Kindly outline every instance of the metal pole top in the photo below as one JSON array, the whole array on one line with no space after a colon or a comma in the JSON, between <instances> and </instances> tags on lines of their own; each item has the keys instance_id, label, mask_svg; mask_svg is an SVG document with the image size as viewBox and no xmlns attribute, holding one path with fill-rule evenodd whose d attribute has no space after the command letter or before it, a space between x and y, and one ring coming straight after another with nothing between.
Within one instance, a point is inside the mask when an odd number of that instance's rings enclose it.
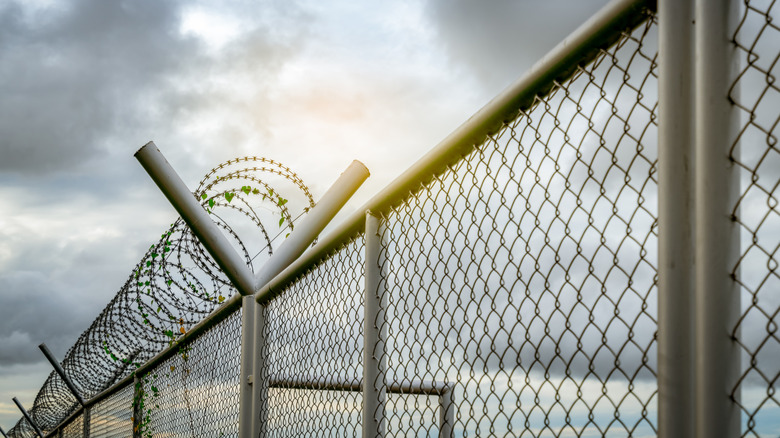
<instances>
[{"instance_id":1,"label":"metal pole top","mask_svg":"<svg viewBox=\"0 0 780 438\"><path fill-rule=\"evenodd\" d=\"M44 355L49 361L55 370L65 383L71 392L75 397L81 406L85 406L86 402L85 401L76 389L74 384L66 374L60 363L56 360L51 352L45 344L46 343L41 343L38 348L42 351Z\"/></svg>"},{"instance_id":2,"label":"metal pole top","mask_svg":"<svg viewBox=\"0 0 780 438\"><path fill-rule=\"evenodd\" d=\"M20 410L28 422L35 430L38 435L42 438L45 437L43 433L36 423L34 422L32 418L28 412L18 400L16 397L12 397L14 402Z\"/></svg>"}]
</instances>

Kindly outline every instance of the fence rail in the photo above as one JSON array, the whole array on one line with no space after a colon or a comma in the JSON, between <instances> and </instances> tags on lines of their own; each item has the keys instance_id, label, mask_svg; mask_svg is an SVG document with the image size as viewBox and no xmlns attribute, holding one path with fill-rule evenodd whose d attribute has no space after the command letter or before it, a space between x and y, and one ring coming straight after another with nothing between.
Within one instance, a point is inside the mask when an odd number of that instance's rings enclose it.
<instances>
[{"instance_id":1,"label":"fence rail","mask_svg":"<svg viewBox=\"0 0 780 438\"><path fill-rule=\"evenodd\" d=\"M780 159L776 132L780 116L780 90L775 83L780 35L773 3L661 1L658 15L653 2L617 0L609 4L527 73L327 236L254 294L261 322L256 329L255 368L242 364L242 323L246 306L236 294L167 348L141 354L135 372L115 368L111 387L93 391L82 409L55 373L46 381L47 394L56 393L58 410L36 403L30 414L49 436L557 436L777 436L780 431L779 364L780 275L778 271ZM7 434L12 437L35 436L24 418ZM695 64L691 51L706 51L712 62ZM733 230L740 238L731 248L721 242ZM244 386L251 385L253 402L240 402ZM79 368L66 360L64 370L72 376ZM696 354L721 364L696 362ZM702 252L704 239L717 250Z\"/></svg>"}]
</instances>

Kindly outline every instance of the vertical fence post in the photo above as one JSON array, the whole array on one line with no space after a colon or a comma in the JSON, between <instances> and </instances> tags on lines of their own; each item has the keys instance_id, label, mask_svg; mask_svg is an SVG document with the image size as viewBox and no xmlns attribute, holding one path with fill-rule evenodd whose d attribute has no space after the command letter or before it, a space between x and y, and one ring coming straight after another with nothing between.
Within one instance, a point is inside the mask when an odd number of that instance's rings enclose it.
<instances>
[{"instance_id":1,"label":"vertical fence post","mask_svg":"<svg viewBox=\"0 0 780 438\"><path fill-rule=\"evenodd\" d=\"M83 438L89 438L91 430L91 406L85 406L83 412Z\"/></svg>"},{"instance_id":2,"label":"vertical fence post","mask_svg":"<svg viewBox=\"0 0 780 438\"><path fill-rule=\"evenodd\" d=\"M366 213L365 248L364 337L363 409L363 438L383 437L385 433L385 405L386 393L384 336L380 332L386 329L384 322L384 306L382 300L385 295L380 289L382 263L381 253L380 219L369 211Z\"/></svg>"},{"instance_id":3,"label":"vertical fence post","mask_svg":"<svg viewBox=\"0 0 780 438\"><path fill-rule=\"evenodd\" d=\"M18 400L15 396L13 399L14 402L22 413L25 418L31 426L41 438L43 438L44 434L38 426L33 420L31 416L28 412Z\"/></svg>"},{"instance_id":4,"label":"vertical fence post","mask_svg":"<svg viewBox=\"0 0 780 438\"><path fill-rule=\"evenodd\" d=\"M658 4L659 34L659 82L658 189L659 193L658 284L658 431L661 438L685 438L694 436L694 281L695 275L694 252L694 150L693 47L694 43L693 0L660 0Z\"/></svg>"},{"instance_id":5,"label":"vertical fence post","mask_svg":"<svg viewBox=\"0 0 780 438\"><path fill-rule=\"evenodd\" d=\"M450 386L445 386L440 393L438 398L440 414L440 418L439 425L440 423L439 438L453 438L454 422L454 405L452 392L454 388L451 384Z\"/></svg>"},{"instance_id":6,"label":"vertical fence post","mask_svg":"<svg viewBox=\"0 0 780 438\"><path fill-rule=\"evenodd\" d=\"M254 438L267 436L268 403L269 379L265 331L266 319L266 306L261 304L255 303L255 310L253 327L255 340L254 351L254 361L253 372L254 376L253 391L253 416L255 420L255 425L253 431Z\"/></svg>"},{"instance_id":7,"label":"vertical fence post","mask_svg":"<svg viewBox=\"0 0 780 438\"><path fill-rule=\"evenodd\" d=\"M255 312L257 305L252 295L242 296L242 310L241 327L242 331L241 346L241 354L239 404L240 408L239 429L239 438L249 438L253 436L253 384L254 376L253 371L255 344L256 343L254 326L255 322Z\"/></svg>"},{"instance_id":8,"label":"vertical fence post","mask_svg":"<svg viewBox=\"0 0 780 438\"><path fill-rule=\"evenodd\" d=\"M728 95L733 78L736 58L730 32L733 28L730 21L739 18L736 9L739 2L726 0L696 0L696 187L696 285L696 425L698 438L735 437L740 436L740 412L731 394L739 374L739 349L731 334L740 313L739 288L731 274L740 250L738 228L732 216L732 210L738 196L739 182L736 167L730 157L737 119Z\"/></svg>"},{"instance_id":9,"label":"vertical fence post","mask_svg":"<svg viewBox=\"0 0 780 438\"><path fill-rule=\"evenodd\" d=\"M132 438L141 438L141 429L143 413L142 398L143 400L143 382L141 377L136 373L134 377L133 413L132 418Z\"/></svg>"}]
</instances>

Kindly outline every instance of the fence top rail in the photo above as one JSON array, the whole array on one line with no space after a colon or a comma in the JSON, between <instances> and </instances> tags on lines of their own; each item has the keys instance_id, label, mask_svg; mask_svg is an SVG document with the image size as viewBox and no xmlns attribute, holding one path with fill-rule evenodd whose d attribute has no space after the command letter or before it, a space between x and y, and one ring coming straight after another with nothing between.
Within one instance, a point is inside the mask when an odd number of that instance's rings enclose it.
<instances>
[{"instance_id":1,"label":"fence top rail","mask_svg":"<svg viewBox=\"0 0 780 438\"><path fill-rule=\"evenodd\" d=\"M361 234L365 226L365 213L369 211L379 214L388 213L479 146L491 135L497 133L503 124L516 118L520 112L533 106L535 99L551 92L557 83L567 80L579 67L593 61L602 49L616 42L621 36L621 31L634 28L644 21L646 10L656 11L656 0L613 0L605 6L560 43L521 77L493 99L354 213L337 228L256 293L255 298L260 304L270 301L302 274L353 238Z\"/></svg>"}]
</instances>

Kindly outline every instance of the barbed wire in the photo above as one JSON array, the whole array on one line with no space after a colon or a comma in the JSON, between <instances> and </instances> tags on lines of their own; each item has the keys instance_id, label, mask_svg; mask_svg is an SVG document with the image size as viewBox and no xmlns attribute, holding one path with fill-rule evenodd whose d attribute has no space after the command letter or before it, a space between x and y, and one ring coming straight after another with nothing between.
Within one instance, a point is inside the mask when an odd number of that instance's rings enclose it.
<instances>
[{"instance_id":1,"label":"barbed wire","mask_svg":"<svg viewBox=\"0 0 780 438\"><path fill-rule=\"evenodd\" d=\"M69 350L61 364L85 400L93 397L130 374L139 366L175 342L188 330L237 292L185 223L180 217L150 246L120 290ZM250 268L254 270L263 260L257 256L263 254L270 256L280 237L293 229L295 221L314 206L313 197L301 178L287 167L273 160L256 157L244 157L227 161L210 170L200 182L194 194ZM56 373L52 372L38 393L30 412L37 425L44 431L52 430L79 407L76 400ZM11 437L28 436L31 432L25 421L21 421L8 432ZM261 232L261 241L255 245L259 250L251 251L245 242L256 241L258 228ZM295 198L296 210L291 210L290 198Z\"/></svg>"}]
</instances>

